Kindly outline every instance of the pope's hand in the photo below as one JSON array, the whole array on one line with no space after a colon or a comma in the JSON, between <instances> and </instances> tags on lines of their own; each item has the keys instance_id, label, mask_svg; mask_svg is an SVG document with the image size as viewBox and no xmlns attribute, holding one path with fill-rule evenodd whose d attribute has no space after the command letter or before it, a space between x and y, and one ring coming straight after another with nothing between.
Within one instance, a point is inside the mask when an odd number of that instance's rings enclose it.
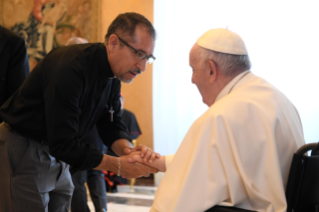
<instances>
[{"instance_id":1,"label":"pope's hand","mask_svg":"<svg viewBox=\"0 0 319 212\"><path fill-rule=\"evenodd\" d=\"M147 177L151 174L149 173L157 173L159 170L155 168L151 167L136 161L132 163L128 162L128 158L133 156L137 156L142 160L141 156L140 155L141 152L135 151L136 152L131 152L131 154L129 155L124 155L120 157L120 171L122 176L126 178L136 178L144 176Z\"/></svg>"},{"instance_id":2,"label":"pope's hand","mask_svg":"<svg viewBox=\"0 0 319 212\"><path fill-rule=\"evenodd\" d=\"M148 162L149 164L153 164L152 163L155 159L159 159L161 157L160 154L155 152L151 149L144 145L141 144L135 147L130 149L131 148L126 148L124 151L125 154L128 155L132 153L133 152L139 151L144 163Z\"/></svg>"},{"instance_id":3,"label":"pope's hand","mask_svg":"<svg viewBox=\"0 0 319 212\"><path fill-rule=\"evenodd\" d=\"M162 172L164 172L166 171L165 156L161 156L160 158L154 160L152 164L147 164L139 154L133 154L137 152L131 152L133 153L129 155L128 162L133 163L140 162L138 163L143 163L157 169Z\"/></svg>"}]
</instances>

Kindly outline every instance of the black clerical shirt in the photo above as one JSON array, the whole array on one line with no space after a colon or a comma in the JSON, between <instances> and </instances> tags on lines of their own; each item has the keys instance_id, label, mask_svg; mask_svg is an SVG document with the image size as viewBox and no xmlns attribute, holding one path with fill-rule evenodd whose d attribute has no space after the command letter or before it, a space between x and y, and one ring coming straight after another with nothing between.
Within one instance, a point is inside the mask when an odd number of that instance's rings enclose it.
<instances>
[{"instance_id":1,"label":"black clerical shirt","mask_svg":"<svg viewBox=\"0 0 319 212\"><path fill-rule=\"evenodd\" d=\"M80 141L92 128L95 123L96 123L100 136L105 144L110 147L114 141L120 138L124 138L130 140L125 124L121 121L120 106L120 91L121 85L119 80L114 76L107 58L106 47L100 43L94 44L83 44L57 48L50 52L33 70L20 88L0 109L0 117L16 131L25 137L48 142L51 155L69 164L77 169L84 170L93 168L100 164L103 154L93 147ZM110 116L114 110L113 118Z\"/></svg>"}]
</instances>

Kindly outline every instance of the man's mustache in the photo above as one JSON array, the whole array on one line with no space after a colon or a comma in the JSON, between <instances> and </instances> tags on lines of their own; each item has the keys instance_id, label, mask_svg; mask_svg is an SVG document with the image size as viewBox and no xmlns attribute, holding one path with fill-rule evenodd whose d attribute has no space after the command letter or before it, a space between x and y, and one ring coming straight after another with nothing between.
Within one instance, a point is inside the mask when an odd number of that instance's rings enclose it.
<instances>
[{"instance_id":1,"label":"man's mustache","mask_svg":"<svg viewBox=\"0 0 319 212\"><path fill-rule=\"evenodd\" d=\"M129 71L137 74L141 74L142 73L141 70L131 70Z\"/></svg>"}]
</instances>

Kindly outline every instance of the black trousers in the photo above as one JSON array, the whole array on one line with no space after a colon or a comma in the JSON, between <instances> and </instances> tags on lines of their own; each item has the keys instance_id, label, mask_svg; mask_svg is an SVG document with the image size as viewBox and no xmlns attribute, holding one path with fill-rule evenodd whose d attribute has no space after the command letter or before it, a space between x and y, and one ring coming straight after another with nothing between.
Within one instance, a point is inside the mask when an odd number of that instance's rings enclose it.
<instances>
[{"instance_id":1,"label":"black trousers","mask_svg":"<svg viewBox=\"0 0 319 212\"><path fill-rule=\"evenodd\" d=\"M93 202L96 211L100 211L103 209L107 210L107 199L105 185L104 174L99 170L89 170L87 171L79 171L72 175L72 178L75 189L72 197L71 208L72 212L90 212L89 208L87 204L87 191L85 186L85 182L87 182L91 198Z\"/></svg>"}]
</instances>

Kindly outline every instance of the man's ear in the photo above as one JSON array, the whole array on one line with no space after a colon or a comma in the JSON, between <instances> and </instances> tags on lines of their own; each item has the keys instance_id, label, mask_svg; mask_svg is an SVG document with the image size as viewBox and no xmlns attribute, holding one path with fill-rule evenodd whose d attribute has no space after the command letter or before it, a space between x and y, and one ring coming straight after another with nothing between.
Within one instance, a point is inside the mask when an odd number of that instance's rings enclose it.
<instances>
[{"instance_id":1,"label":"man's ear","mask_svg":"<svg viewBox=\"0 0 319 212\"><path fill-rule=\"evenodd\" d=\"M210 67L209 74L209 80L210 84L214 83L216 81L217 77L217 68L216 63L211 60L207 61L209 62L209 69Z\"/></svg>"},{"instance_id":2,"label":"man's ear","mask_svg":"<svg viewBox=\"0 0 319 212\"><path fill-rule=\"evenodd\" d=\"M119 44L119 40L116 35L112 34L109 38L108 42L109 50L112 52L114 52L116 48Z\"/></svg>"}]
</instances>

